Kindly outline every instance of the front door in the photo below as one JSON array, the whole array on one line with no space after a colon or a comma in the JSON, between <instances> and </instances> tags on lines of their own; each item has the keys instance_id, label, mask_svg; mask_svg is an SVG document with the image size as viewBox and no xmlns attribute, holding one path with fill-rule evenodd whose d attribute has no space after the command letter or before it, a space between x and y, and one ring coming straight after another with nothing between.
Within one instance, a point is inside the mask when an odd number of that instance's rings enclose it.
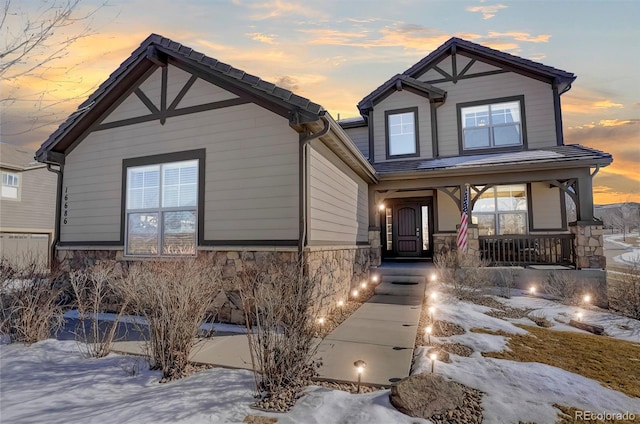
<instances>
[{"instance_id":1,"label":"front door","mask_svg":"<svg viewBox=\"0 0 640 424\"><path fill-rule=\"evenodd\" d=\"M395 233L395 247L398 256L408 257L421 256L423 244L421 234L422 225L421 222L421 208L419 203L406 203L404 204L399 204L395 206L393 215L396 221L394 226L397 230Z\"/></svg>"}]
</instances>

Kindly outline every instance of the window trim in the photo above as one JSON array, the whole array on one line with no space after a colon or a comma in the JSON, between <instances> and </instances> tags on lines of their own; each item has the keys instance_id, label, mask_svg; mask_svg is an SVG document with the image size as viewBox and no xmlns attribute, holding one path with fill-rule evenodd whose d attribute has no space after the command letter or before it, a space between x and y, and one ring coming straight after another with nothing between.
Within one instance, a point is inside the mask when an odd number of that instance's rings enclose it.
<instances>
[{"instance_id":1,"label":"window trim","mask_svg":"<svg viewBox=\"0 0 640 424\"><path fill-rule=\"evenodd\" d=\"M485 193L492 192L494 201L494 210L490 212L474 212L475 202L474 202L470 212L472 218L479 216L492 216L495 218L494 225L494 236L499 236L500 220L499 216L506 214L517 214L524 215L526 218L524 228L525 232L524 235L530 234L532 222L531 214L531 191L529 183L510 183L506 184L492 184L490 188L485 191ZM497 194L497 188L503 186L513 186L515 185L523 185L525 189L524 191L526 199L526 210L524 211L513 210L507 211L502 211L498 209L496 192ZM513 234L504 234L508 236Z\"/></svg>"},{"instance_id":2,"label":"window trim","mask_svg":"<svg viewBox=\"0 0 640 424\"><path fill-rule=\"evenodd\" d=\"M497 98L461 103L456 103L457 117L458 143L459 155L470 155L528 150L525 102L524 94L515 96ZM476 149L464 149L464 137L462 121L462 109L468 107L488 105L518 101L520 105L520 123L522 135L522 143L518 145L482 148Z\"/></svg>"},{"instance_id":3,"label":"window trim","mask_svg":"<svg viewBox=\"0 0 640 424\"><path fill-rule=\"evenodd\" d=\"M384 111L385 123L385 151L387 160L414 157L420 157L419 129L418 108L416 105L416 107L388 110ZM393 115L402 114L405 113L414 113L414 133L415 153L398 155L391 155L390 152L389 117Z\"/></svg>"},{"instance_id":4,"label":"window trim","mask_svg":"<svg viewBox=\"0 0 640 424\"><path fill-rule=\"evenodd\" d=\"M17 186L6 186L9 187L16 188L16 197L2 196L2 188L4 185L2 181L0 181L0 197L5 201L20 201L21 199L22 177L23 177L22 173L15 172L8 170L1 170L0 177L3 177L5 174L14 176L17 178L18 182Z\"/></svg>"},{"instance_id":5,"label":"window trim","mask_svg":"<svg viewBox=\"0 0 640 424\"><path fill-rule=\"evenodd\" d=\"M198 247L203 245L204 233L204 204L205 162L206 149L192 150L134 158L127 159L123 159L122 164L121 199L121 220L120 237L123 248L123 253L126 258L139 258L181 257L176 255L164 255L160 253L156 255L128 255L127 252L127 186L127 178L128 168L149 165L160 165L169 163L186 161L191 160L198 160L198 187L196 211L196 242L195 247L197 255ZM159 216L158 226L163 225L162 221Z\"/></svg>"}]
</instances>

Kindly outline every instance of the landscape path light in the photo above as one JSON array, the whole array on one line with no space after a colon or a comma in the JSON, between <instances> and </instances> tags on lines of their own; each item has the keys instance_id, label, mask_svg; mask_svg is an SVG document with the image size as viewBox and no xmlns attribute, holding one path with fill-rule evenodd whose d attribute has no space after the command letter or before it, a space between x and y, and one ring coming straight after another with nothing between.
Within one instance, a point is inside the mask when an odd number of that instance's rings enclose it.
<instances>
[{"instance_id":1,"label":"landscape path light","mask_svg":"<svg viewBox=\"0 0 640 424\"><path fill-rule=\"evenodd\" d=\"M429 306L428 310L429 316L430 321L433 322L434 318L435 307L433 306Z\"/></svg>"},{"instance_id":2,"label":"landscape path light","mask_svg":"<svg viewBox=\"0 0 640 424\"><path fill-rule=\"evenodd\" d=\"M583 299L585 303L590 303L591 301L591 296L589 294L585 294L587 295L584 295Z\"/></svg>"},{"instance_id":3,"label":"landscape path light","mask_svg":"<svg viewBox=\"0 0 640 424\"><path fill-rule=\"evenodd\" d=\"M325 322L325 318L323 317L319 317L317 321L320 326L323 326Z\"/></svg>"},{"instance_id":4,"label":"landscape path light","mask_svg":"<svg viewBox=\"0 0 640 424\"><path fill-rule=\"evenodd\" d=\"M379 276L377 274L373 274L371 278L374 283L377 283L379 280Z\"/></svg>"},{"instance_id":5,"label":"landscape path light","mask_svg":"<svg viewBox=\"0 0 640 424\"><path fill-rule=\"evenodd\" d=\"M431 300L433 301L437 300L438 294L437 292L432 292L430 295Z\"/></svg>"},{"instance_id":6,"label":"landscape path light","mask_svg":"<svg viewBox=\"0 0 640 424\"><path fill-rule=\"evenodd\" d=\"M430 354L431 364L431 372L433 375L434 371L434 365L437 358L437 354L436 353L432 353Z\"/></svg>"},{"instance_id":7,"label":"landscape path light","mask_svg":"<svg viewBox=\"0 0 640 424\"><path fill-rule=\"evenodd\" d=\"M361 360L358 360L354 362L354 366L356 367L357 377L357 393L361 392L360 384L361 386L361 377L363 372L367 365L365 361Z\"/></svg>"},{"instance_id":8,"label":"landscape path light","mask_svg":"<svg viewBox=\"0 0 640 424\"><path fill-rule=\"evenodd\" d=\"M428 338L428 344L431 345L430 338L430 336L432 332L432 326L427 326L425 329L425 333L427 334Z\"/></svg>"},{"instance_id":9,"label":"landscape path light","mask_svg":"<svg viewBox=\"0 0 640 424\"><path fill-rule=\"evenodd\" d=\"M531 296L535 296L536 292L536 288L535 286L531 286L529 289L529 293Z\"/></svg>"},{"instance_id":10,"label":"landscape path light","mask_svg":"<svg viewBox=\"0 0 640 424\"><path fill-rule=\"evenodd\" d=\"M361 282L360 286L362 289L366 289L367 285L367 283L368 282L365 281Z\"/></svg>"},{"instance_id":11,"label":"landscape path light","mask_svg":"<svg viewBox=\"0 0 640 424\"><path fill-rule=\"evenodd\" d=\"M337 306L341 308L344 307L344 300L340 299L339 301L338 299Z\"/></svg>"},{"instance_id":12,"label":"landscape path light","mask_svg":"<svg viewBox=\"0 0 640 424\"><path fill-rule=\"evenodd\" d=\"M581 313L583 312L577 312L576 316L578 321L582 321L583 314Z\"/></svg>"},{"instance_id":13,"label":"landscape path light","mask_svg":"<svg viewBox=\"0 0 640 424\"><path fill-rule=\"evenodd\" d=\"M359 293L357 289L353 289L355 290L352 290L351 294L354 299L357 298Z\"/></svg>"},{"instance_id":14,"label":"landscape path light","mask_svg":"<svg viewBox=\"0 0 640 424\"><path fill-rule=\"evenodd\" d=\"M435 282L437 279L437 275L436 273L432 273L430 278L432 282Z\"/></svg>"}]
</instances>

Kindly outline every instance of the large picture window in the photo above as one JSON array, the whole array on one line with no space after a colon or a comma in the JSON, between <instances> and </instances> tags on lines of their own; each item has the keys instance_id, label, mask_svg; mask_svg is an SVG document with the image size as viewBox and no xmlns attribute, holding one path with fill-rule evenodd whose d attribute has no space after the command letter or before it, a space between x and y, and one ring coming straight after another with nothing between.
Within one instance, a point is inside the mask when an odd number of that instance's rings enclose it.
<instances>
[{"instance_id":1,"label":"large picture window","mask_svg":"<svg viewBox=\"0 0 640 424\"><path fill-rule=\"evenodd\" d=\"M396 111L389 111L385 113L386 117L387 147L388 157L414 155L418 155L417 140L417 108Z\"/></svg>"},{"instance_id":2,"label":"large picture window","mask_svg":"<svg viewBox=\"0 0 640 424\"><path fill-rule=\"evenodd\" d=\"M136 256L191 255L195 254L196 244L198 193L198 159L168 163L128 167L126 174L126 254Z\"/></svg>"},{"instance_id":3,"label":"large picture window","mask_svg":"<svg viewBox=\"0 0 640 424\"><path fill-rule=\"evenodd\" d=\"M19 199L19 184L20 178L18 174L10 172L2 172L2 184L0 194L2 198L13 199Z\"/></svg>"},{"instance_id":4,"label":"large picture window","mask_svg":"<svg viewBox=\"0 0 640 424\"><path fill-rule=\"evenodd\" d=\"M459 105L462 136L462 145L464 150L473 150L519 146L523 144L522 111L521 99L487 104Z\"/></svg>"},{"instance_id":5,"label":"large picture window","mask_svg":"<svg viewBox=\"0 0 640 424\"><path fill-rule=\"evenodd\" d=\"M489 235L526 234L528 229L526 187L525 183L516 185L505 185L492 187L486 190L477 200L472 211L472 223L477 224L479 229L479 235L485 236Z\"/></svg>"}]
</instances>

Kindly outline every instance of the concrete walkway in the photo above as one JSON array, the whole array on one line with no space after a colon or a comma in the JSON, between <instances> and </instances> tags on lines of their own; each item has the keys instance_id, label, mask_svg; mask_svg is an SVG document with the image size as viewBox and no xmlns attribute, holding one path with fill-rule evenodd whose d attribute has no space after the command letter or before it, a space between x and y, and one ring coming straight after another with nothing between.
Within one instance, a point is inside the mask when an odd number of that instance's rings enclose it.
<instances>
[{"instance_id":1,"label":"concrete walkway","mask_svg":"<svg viewBox=\"0 0 640 424\"><path fill-rule=\"evenodd\" d=\"M424 277L415 279L416 272L405 277L395 269L388 275L383 274L381 283L376 288L376 293L353 314L344 321L322 341L319 347L318 356L322 363L319 372L319 379L343 382L356 382L357 378L354 362L362 359L367 365L362 376L362 384L387 386L409 375L413 356L413 352L426 284ZM194 362L229 368L251 369L251 359L246 335L224 335L202 340L197 343L190 358ZM144 355L144 343L137 341L114 342L113 353Z\"/></svg>"}]
</instances>

